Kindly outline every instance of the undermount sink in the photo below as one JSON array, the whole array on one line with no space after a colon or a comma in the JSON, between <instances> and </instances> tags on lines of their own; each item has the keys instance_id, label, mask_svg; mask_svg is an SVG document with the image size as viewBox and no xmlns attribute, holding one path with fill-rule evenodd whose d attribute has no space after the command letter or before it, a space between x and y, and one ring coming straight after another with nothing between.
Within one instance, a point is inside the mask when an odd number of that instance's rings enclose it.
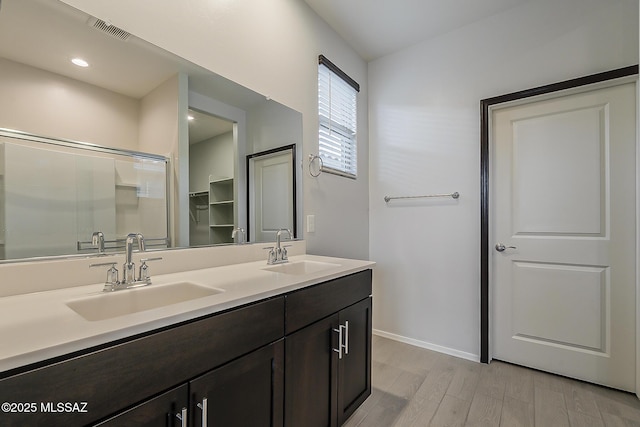
<instances>
[{"instance_id":1,"label":"undermount sink","mask_svg":"<svg viewBox=\"0 0 640 427\"><path fill-rule=\"evenodd\" d=\"M338 264L314 261L302 260L304 261L289 262L264 268L263 270L279 273L293 275L301 275L314 273L341 266Z\"/></svg>"},{"instance_id":2,"label":"undermount sink","mask_svg":"<svg viewBox=\"0 0 640 427\"><path fill-rule=\"evenodd\" d=\"M225 291L219 289L204 287L188 282L180 282L166 285L149 285L145 287L122 290L98 295L67 302L66 305L87 320L92 321L104 320L138 312L157 308L218 294Z\"/></svg>"}]
</instances>

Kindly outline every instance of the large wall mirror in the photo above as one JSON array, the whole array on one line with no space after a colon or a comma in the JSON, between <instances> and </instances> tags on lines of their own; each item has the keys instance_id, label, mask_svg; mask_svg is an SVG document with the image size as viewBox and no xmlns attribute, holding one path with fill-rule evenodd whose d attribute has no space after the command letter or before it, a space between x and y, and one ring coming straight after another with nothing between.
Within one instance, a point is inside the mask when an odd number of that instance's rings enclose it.
<instances>
[{"instance_id":1,"label":"large wall mirror","mask_svg":"<svg viewBox=\"0 0 640 427\"><path fill-rule=\"evenodd\" d=\"M249 228L249 206L246 157L287 145L299 147L291 165L301 164L302 118L300 113L251 90L167 52L116 27L56 0L0 0L0 128L7 137L0 144L0 262L33 257L86 254L94 250L88 242L95 231L103 231L108 251L121 251L120 241L129 233L147 231L150 240L156 239L157 247L184 247L232 243L232 230ZM33 243L29 248L16 249L6 236L17 236L33 242L66 239L54 225L58 219L46 215L67 215L47 208L32 186L22 184L44 181L43 176L61 177L64 173L52 169L58 161L48 160L50 169L43 169L42 160L33 154L40 150L57 151L55 144L38 145L43 141L60 141L68 145L94 146L110 154L72 154L66 147L61 150L87 173L98 169L93 159L114 156L114 160L101 160L105 178L100 180L104 188L99 191L86 185L86 180L77 177L56 186L67 189L59 194L83 194L82 205L88 212L82 227L76 227L68 243L52 245ZM118 168L105 166L110 161L134 166L119 166L120 170L152 170L153 184L143 173L133 185L133 195L117 187L111 190L111 181L118 178ZM288 181L281 184L288 189L286 204L293 204L296 217L301 215L301 168L293 167L293 188ZM15 131L24 136L29 149L16 150L10 134ZM139 208L149 193L159 197L157 204ZM123 203L137 206L126 211L126 222L117 207ZM107 222L102 221L97 206L109 213ZM17 157L22 162L19 169L9 164ZM87 64L74 65L73 59L83 59ZM141 192L141 187L156 188L154 192ZM19 218L32 219L32 224L20 223ZM153 160L163 166L149 169ZM31 213L39 211L35 225ZM163 169L163 175L153 175L158 168Z\"/></svg>"}]
</instances>

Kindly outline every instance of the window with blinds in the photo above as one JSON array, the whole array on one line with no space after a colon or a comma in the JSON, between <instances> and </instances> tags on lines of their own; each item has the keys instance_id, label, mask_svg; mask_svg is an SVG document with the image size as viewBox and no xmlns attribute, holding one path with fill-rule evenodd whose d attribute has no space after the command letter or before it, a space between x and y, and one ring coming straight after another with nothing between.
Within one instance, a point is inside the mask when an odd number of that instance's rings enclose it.
<instances>
[{"instance_id":1,"label":"window with blinds","mask_svg":"<svg viewBox=\"0 0 640 427\"><path fill-rule=\"evenodd\" d=\"M318 85L319 130L319 155L322 159L323 171L353 178L357 177L357 143L356 139L357 131L357 92L359 92L359 85L321 54L319 60Z\"/></svg>"}]
</instances>

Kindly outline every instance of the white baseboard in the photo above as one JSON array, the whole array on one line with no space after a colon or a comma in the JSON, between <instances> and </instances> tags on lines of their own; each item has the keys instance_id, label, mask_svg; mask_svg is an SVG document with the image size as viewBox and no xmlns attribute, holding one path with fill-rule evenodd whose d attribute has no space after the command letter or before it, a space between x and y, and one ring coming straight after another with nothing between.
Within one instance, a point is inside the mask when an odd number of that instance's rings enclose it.
<instances>
[{"instance_id":1,"label":"white baseboard","mask_svg":"<svg viewBox=\"0 0 640 427\"><path fill-rule=\"evenodd\" d=\"M375 329L374 329L372 333L381 337L390 339L408 344L442 353L456 357L476 362L480 361L479 355L473 354L442 346L418 340L387 332Z\"/></svg>"}]
</instances>

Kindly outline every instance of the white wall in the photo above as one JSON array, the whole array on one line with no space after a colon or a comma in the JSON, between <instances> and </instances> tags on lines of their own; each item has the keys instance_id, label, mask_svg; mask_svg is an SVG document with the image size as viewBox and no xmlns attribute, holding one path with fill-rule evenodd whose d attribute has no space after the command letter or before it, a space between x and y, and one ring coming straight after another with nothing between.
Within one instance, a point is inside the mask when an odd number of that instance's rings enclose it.
<instances>
[{"instance_id":1,"label":"white wall","mask_svg":"<svg viewBox=\"0 0 640 427\"><path fill-rule=\"evenodd\" d=\"M170 158L177 154L178 146L178 110L179 76L175 75L155 88L141 99L140 106L139 137L138 150L154 154L163 155Z\"/></svg>"},{"instance_id":2,"label":"white wall","mask_svg":"<svg viewBox=\"0 0 640 427\"><path fill-rule=\"evenodd\" d=\"M287 145L296 144L296 157L294 161L296 177L296 201L303 200L303 185L306 178L310 178L307 167L302 154L303 148L303 130L301 121L298 113L282 105L270 102L260 104L248 111L247 118L248 133L247 154L253 154ZM296 228L296 237L304 237L306 228L303 223L304 213L297 209L296 214L297 230ZM326 253L331 254L331 249ZM304 169L300 167L304 163Z\"/></svg>"},{"instance_id":3,"label":"white wall","mask_svg":"<svg viewBox=\"0 0 640 427\"><path fill-rule=\"evenodd\" d=\"M299 114L284 106L273 102L267 102L258 104L247 112L247 125L248 129L247 154L253 154L286 145L296 144L300 145L303 131Z\"/></svg>"},{"instance_id":4,"label":"white wall","mask_svg":"<svg viewBox=\"0 0 640 427\"><path fill-rule=\"evenodd\" d=\"M169 237L175 246L187 246L189 233L188 224L188 214L184 214L181 209L188 210L188 182L184 183L179 182L175 177L181 177L180 173L186 170L182 162L178 161L181 147L180 138L187 138L180 126L179 117L183 109L186 115L186 106L185 101L180 99L181 89L181 84L184 85L185 77L180 75L176 75L161 84L142 98L140 108L139 137L139 146L138 150L149 153L162 155L171 159L169 176L173 178L169 183L169 211L173 213L170 218ZM186 189L181 189L184 198L178 202L178 186L184 184ZM164 217L156 217L157 220L165 220ZM183 161L188 163L188 158Z\"/></svg>"},{"instance_id":5,"label":"white wall","mask_svg":"<svg viewBox=\"0 0 640 427\"><path fill-rule=\"evenodd\" d=\"M138 127L139 101L101 88L26 65L0 58L0 92L2 96L0 100L0 127L18 130L45 136L81 141L123 149L138 150Z\"/></svg>"},{"instance_id":6,"label":"white wall","mask_svg":"<svg viewBox=\"0 0 640 427\"><path fill-rule=\"evenodd\" d=\"M311 153L317 153L317 56L322 53L360 83L359 108L359 178L355 181L324 174L314 180L309 175L304 160L304 211L316 215L316 232L305 236L309 252L368 259L368 175L367 64L301 0L281 0L238 2L195 0L180 2L165 0L62 0L67 3L110 22L148 41L265 95L303 113L304 144L303 160Z\"/></svg>"},{"instance_id":7,"label":"white wall","mask_svg":"<svg viewBox=\"0 0 640 427\"><path fill-rule=\"evenodd\" d=\"M479 355L480 209L479 100L490 97L638 63L638 1L632 0L537 0L369 63L370 165L370 258L378 263L374 280L374 328L472 359ZM460 200L443 199L407 203L399 202L383 203L384 195L448 193L460 191Z\"/></svg>"},{"instance_id":8,"label":"white wall","mask_svg":"<svg viewBox=\"0 0 640 427\"><path fill-rule=\"evenodd\" d=\"M209 191L209 177L211 174L215 178L226 178L234 176L234 148L233 133L231 131L197 143L191 144L189 150L190 160L189 165L190 185L189 192Z\"/></svg>"}]
</instances>

